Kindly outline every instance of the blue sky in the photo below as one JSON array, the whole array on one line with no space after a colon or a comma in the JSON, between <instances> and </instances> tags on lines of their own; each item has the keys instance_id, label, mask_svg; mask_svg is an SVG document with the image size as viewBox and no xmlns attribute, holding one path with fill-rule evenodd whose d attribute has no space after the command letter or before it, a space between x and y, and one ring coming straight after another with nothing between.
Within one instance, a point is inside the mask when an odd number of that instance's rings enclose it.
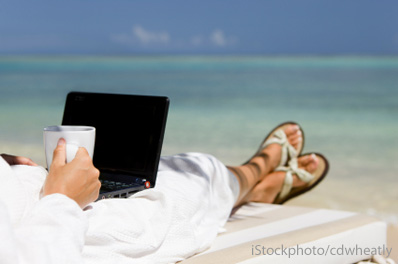
<instances>
[{"instance_id":1,"label":"blue sky","mask_svg":"<svg viewBox=\"0 0 398 264\"><path fill-rule=\"evenodd\" d=\"M298 1L274 0L251 1L235 0L222 1L212 0L191 1L185 0L112 0L70 0L66 1L56 0L0 0L0 54L181 54L327 54L398 55L398 0L377 0L302 0Z\"/></svg>"}]
</instances>

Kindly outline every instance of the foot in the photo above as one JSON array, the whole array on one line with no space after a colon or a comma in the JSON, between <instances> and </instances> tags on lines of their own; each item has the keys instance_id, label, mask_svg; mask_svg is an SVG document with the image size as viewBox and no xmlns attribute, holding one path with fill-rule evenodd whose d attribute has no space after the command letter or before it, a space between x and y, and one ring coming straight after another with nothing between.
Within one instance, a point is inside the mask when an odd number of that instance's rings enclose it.
<instances>
[{"instance_id":1,"label":"foot","mask_svg":"<svg viewBox=\"0 0 398 264\"><path fill-rule=\"evenodd\" d=\"M251 158L248 162L243 165L234 167L228 167L229 170L233 172L238 179L240 187L240 194L238 200L239 201L245 197L255 185L261 181L272 171L279 165L281 159L282 145L275 143L271 144L264 148ZM304 137L303 136L299 126L294 124L289 124L284 127L284 131L286 135L288 141L297 151Z\"/></svg>"},{"instance_id":2,"label":"foot","mask_svg":"<svg viewBox=\"0 0 398 264\"><path fill-rule=\"evenodd\" d=\"M249 160L246 165L253 167L258 171L260 175L259 180L261 180L268 174L276 168L280 162L281 156L282 146L276 143L266 146L260 153L259 153ZM302 133L299 126L291 124L292 125L287 125L284 131L287 137L288 142L297 150L299 146L303 139ZM254 169L250 168L248 169Z\"/></svg>"},{"instance_id":3,"label":"foot","mask_svg":"<svg viewBox=\"0 0 398 264\"><path fill-rule=\"evenodd\" d=\"M277 171L269 174L250 191L242 200L240 204L249 202L253 202L274 203L275 199L281 190L284 182L286 172ZM318 158L314 155L307 155L298 158L298 162L299 168L303 169L311 173L315 172L318 166L319 162ZM293 175L293 188L305 186L307 183L300 181L297 175Z\"/></svg>"}]
</instances>

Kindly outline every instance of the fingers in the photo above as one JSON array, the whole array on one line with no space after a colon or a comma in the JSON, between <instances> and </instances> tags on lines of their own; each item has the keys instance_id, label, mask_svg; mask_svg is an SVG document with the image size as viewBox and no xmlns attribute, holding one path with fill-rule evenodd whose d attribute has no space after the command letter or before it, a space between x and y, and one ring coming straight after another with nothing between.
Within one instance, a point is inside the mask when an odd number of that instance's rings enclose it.
<instances>
[{"instance_id":1,"label":"fingers","mask_svg":"<svg viewBox=\"0 0 398 264\"><path fill-rule=\"evenodd\" d=\"M92 182L92 188L90 198L89 204L91 202L93 202L98 198L100 189L101 187L101 183L99 179L99 177L100 173L98 169L94 167L93 166L91 170L90 168L90 174Z\"/></svg>"},{"instance_id":2,"label":"fingers","mask_svg":"<svg viewBox=\"0 0 398 264\"><path fill-rule=\"evenodd\" d=\"M101 184L99 180L99 175L100 173L98 169L94 167L92 160L86 149L81 147L77 151L74 159L70 162L66 164L66 143L64 139L60 139L57 147L54 151L54 156L52 164L43 189L43 196L49 195L53 193L60 193L65 195L77 202L81 208L83 208L90 203L96 200L98 197Z\"/></svg>"},{"instance_id":3,"label":"fingers","mask_svg":"<svg viewBox=\"0 0 398 264\"><path fill-rule=\"evenodd\" d=\"M32 166L38 166L37 164L30 159L25 157L24 157L19 156L15 157L15 164Z\"/></svg>"},{"instance_id":4,"label":"fingers","mask_svg":"<svg viewBox=\"0 0 398 264\"><path fill-rule=\"evenodd\" d=\"M94 167L92 160L88 153L86 149L81 146L78 150L74 159L71 163L73 163L77 166L85 170L85 175L87 178L86 185L85 183L87 189L82 193L86 198L78 202L82 209L87 205L92 202L93 202L98 198L101 185L99 178L100 172L97 168Z\"/></svg>"},{"instance_id":5,"label":"fingers","mask_svg":"<svg viewBox=\"0 0 398 264\"><path fill-rule=\"evenodd\" d=\"M73 159L71 163L81 164L79 165L83 168L90 169L91 167L96 168L94 167L93 166L93 162L87 150L83 147L79 147L74 159Z\"/></svg>"},{"instance_id":6,"label":"fingers","mask_svg":"<svg viewBox=\"0 0 398 264\"><path fill-rule=\"evenodd\" d=\"M88 150L87 152L86 148L82 147L79 147L77 152L76 153L75 158L81 159L79 158L85 158L89 157Z\"/></svg>"},{"instance_id":7,"label":"fingers","mask_svg":"<svg viewBox=\"0 0 398 264\"><path fill-rule=\"evenodd\" d=\"M25 157L20 156L16 156L5 154L1 154L1 155L6 162L10 165L23 165L34 166L38 166L37 164L30 159Z\"/></svg>"},{"instance_id":8,"label":"fingers","mask_svg":"<svg viewBox=\"0 0 398 264\"><path fill-rule=\"evenodd\" d=\"M66 143L65 139L61 138L60 138L58 142L58 144L53 153L53 160L51 166L54 164L55 165L60 166L65 165L66 161Z\"/></svg>"},{"instance_id":9,"label":"fingers","mask_svg":"<svg viewBox=\"0 0 398 264\"><path fill-rule=\"evenodd\" d=\"M85 185L85 190L80 194L82 195L81 199L76 199L82 209L88 205L89 203L93 202L98 198L101 185L101 183L99 180L99 170L94 167L91 167L86 174L88 178L87 182Z\"/></svg>"},{"instance_id":10,"label":"fingers","mask_svg":"<svg viewBox=\"0 0 398 264\"><path fill-rule=\"evenodd\" d=\"M88 176L90 177L89 181L90 180L94 182L97 182L97 180L100 184L99 179L100 171L95 167L93 165L89 168L89 171Z\"/></svg>"},{"instance_id":11,"label":"fingers","mask_svg":"<svg viewBox=\"0 0 398 264\"><path fill-rule=\"evenodd\" d=\"M98 198L101 185L101 182L97 179L93 185L93 190L91 192L90 201L88 203L94 202L94 201Z\"/></svg>"},{"instance_id":12,"label":"fingers","mask_svg":"<svg viewBox=\"0 0 398 264\"><path fill-rule=\"evenodd\" d=\"M93 165L92 167L89 174L93 183L94 190L95 196L95 198L98 197L100 186L101 188L101 183L99 179L100 173L100 171L96 168Z\"/></svg>"}]
</instances>

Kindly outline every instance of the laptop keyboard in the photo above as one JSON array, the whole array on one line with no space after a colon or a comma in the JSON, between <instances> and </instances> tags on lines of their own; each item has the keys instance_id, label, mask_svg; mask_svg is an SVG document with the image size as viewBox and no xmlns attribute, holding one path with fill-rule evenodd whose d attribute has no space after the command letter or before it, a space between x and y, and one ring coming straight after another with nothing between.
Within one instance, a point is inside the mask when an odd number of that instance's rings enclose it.
<instances>
[{"instance_id":1,"label":"laptop keyboard","mask_svg":"<svg viewBox=\"0 0 398 264\"><path fill-rule=\"evenodd\" d=\"M143 184L141 183L126 183L114 181L104 180L105 181L101 181L101 191L107 191L105 192L115 191L119 190L133 187L140 186Z\"/></svg>"}]
</instances>

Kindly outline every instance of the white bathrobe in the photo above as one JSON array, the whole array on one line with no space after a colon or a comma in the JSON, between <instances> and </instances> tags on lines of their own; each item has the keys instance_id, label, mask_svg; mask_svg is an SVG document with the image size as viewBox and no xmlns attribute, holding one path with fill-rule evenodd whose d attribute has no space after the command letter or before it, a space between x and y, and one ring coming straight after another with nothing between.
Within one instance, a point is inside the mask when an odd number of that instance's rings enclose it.
<instances>
[{"instance_id":1,"label":"white bathrobe","mask_svg":"<svg viewBox=\"0 0 398 264\"><path fill-rule=\"evenodd\" d=\"M220 161L211 156L197 153L189 153L175 156L161 158L157 181L155 188L142 191L126 199L108 199L91 204L83 213L74 201L61 194L50 195L40 200L38 194L47 172L41 167L20 166L9 166L0 157L0 239L0 263L148 263L174 263L206 249L211 243L227 220L239 192L238 182Z\"/></svg>"}]
</instances>

